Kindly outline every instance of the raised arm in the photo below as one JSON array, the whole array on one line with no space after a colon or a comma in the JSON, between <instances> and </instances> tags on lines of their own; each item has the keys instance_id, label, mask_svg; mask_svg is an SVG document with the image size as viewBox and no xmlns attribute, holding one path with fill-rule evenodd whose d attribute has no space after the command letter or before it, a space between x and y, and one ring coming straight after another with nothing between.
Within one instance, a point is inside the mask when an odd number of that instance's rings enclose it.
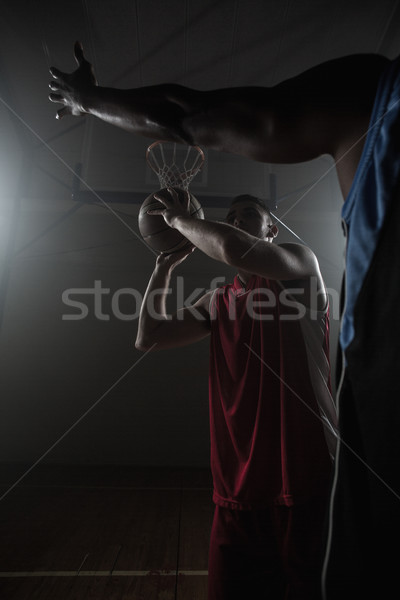
<instances>
[{"instance_id":1,"label":"raised arm","mask_svg":"<svg viewBox=\"0 0 400 600\"><path fill-rule=\"evenodd\" d=\"M98 86L91 66L84 57L81 44L76 43L74 54L79 67L73 74L65 74L53 67L50 100L63 104L57 116L91 114L107 122L143 136L200 145L209 148L243 155L259 161L284 163L308 160L325 153L331 154L337 159L344 156L366 130L380 74L388 62L386 58L376 55L354 55L326 62L271 88L252 87L199 91L172 84L168 84L129 90L121 90Z\"/></svg>"},{"instance_id":2,"label":"raised arm","mask_svg":"<svg viewBox=\"0 0 400 600\"><path fill-rule=\"evenodd\" d=\"M170 315L166 311L166 300L170 290L169 285L172 270L187 257L188 250L180 253L168 255L158 255L155 268L152 274L147 287L140 311L138 329L135 345L137 349L144 351L154 346L153 350L159 350L187 345L200 340L210 334L209 304L211 292L204 294L192 307L182 308Z\"/></svg>"},{"instance_id":3,"label":"raised arm","mask_svg":"<svg viewBox=\"0 0 400 600\"><path fill-rule=\"evenodd\" d=\"M239 228L227 223L194 218L188 213L186 205L180 201L179 196L171 188L169 194L155 194L156 198L165 206L161 209L149 211L154 214L161 214L167 224L181 233L195 246L211 258L234 267L241 271L258 275L269 279L284 280L304 279L319 273L318 262L313 252L308 247L298 244L286 244L278 245L249 233L243 225ZM269 237L273 238L276 234L272 232ZM189 202L189 194L186 201Z\"/></svg>"}]
</instances>

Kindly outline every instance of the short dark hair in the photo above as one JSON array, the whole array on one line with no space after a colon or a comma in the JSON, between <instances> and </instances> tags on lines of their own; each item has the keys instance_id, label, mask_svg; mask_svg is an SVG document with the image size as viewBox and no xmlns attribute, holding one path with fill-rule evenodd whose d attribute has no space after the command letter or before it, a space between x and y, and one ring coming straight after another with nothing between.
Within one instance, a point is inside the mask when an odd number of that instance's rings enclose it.
<instances>
[{"instance_id":1,"label":"short dark hair","mask_svg":"<svg viewBox=\"0 0 400 600\"><path fill-rule=\"evenodd\" d=\"M269 208L262 199L259 198L252 195L247 194L243 194L238 196L234 197L231 203L231 206L239 202L252 202L256 204L266 211L271 218L271 212Z\"/></svg>"}]
</instances>

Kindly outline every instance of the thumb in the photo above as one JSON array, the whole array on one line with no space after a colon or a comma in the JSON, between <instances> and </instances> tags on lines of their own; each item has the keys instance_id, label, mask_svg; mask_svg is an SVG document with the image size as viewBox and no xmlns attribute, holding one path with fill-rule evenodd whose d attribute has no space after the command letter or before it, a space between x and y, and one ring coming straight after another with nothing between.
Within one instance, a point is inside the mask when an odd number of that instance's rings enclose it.
<instances>
[{"instance_id":1,"label":"thumb","mask_svg":"<svg viewBox=\"0 0 400 600\"><path fill-rule=\"evenodd\" d=\"M81 65L85 60L83 52L83 46L81 42L80 41L76 41L74 47L74 53L75 59L78 65L81 66Z\"/></svg>"},{"instance_id":2,"label":"thumb","mask_svg":"<svg viewBox=\"0 0 400 600\"><path fill-rule=\"evenodd\" d=\"M69 107L65 107L57 111L56 118L57 119L59 120L66 115L71 114L71 111Z\"/></svg>"}]
</instances>

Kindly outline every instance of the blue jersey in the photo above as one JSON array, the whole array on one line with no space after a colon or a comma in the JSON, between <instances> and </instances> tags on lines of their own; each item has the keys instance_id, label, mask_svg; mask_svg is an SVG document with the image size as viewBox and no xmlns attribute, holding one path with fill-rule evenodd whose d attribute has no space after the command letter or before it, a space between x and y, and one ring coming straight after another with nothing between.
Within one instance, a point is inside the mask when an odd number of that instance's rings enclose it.
<instances>
[{"instance_id":1,"label":"blue jersey","mask_svg":"<svg viewBox=\"0 0 400 600\"><path fill-rule=\"evenodd\" d=\"M354 338L354 311L358 297L378 243L381 229L397 183L400 171L400 58L388 64L380 80L363 151L349 194L343 206L342 215L347 233L346 264L346 300L341 329L340 340L343 351L347 348Z\"/></svg>"}]
</instances>

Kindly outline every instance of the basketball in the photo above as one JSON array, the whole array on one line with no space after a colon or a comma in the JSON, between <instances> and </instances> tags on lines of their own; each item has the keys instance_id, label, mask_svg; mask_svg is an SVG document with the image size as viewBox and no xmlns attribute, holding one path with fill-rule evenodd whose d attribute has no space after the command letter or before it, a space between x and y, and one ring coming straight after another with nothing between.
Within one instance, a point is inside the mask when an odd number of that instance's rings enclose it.
<instances>
[{"instance_id":1,"label":"basketball","mask_svg":"<svg viewBox=\"0 0 400 600\"><path fill-rule=\"evenodd\" d=\"M191 243L177 230L169 227L166 223L162 215L155 215L147 213L150 210L156 210L165 208L163 204L154 198L155 194L161 196L166 195L170 198L170 194L166 188L163 189L148 196L141 205L138 218L138 222L139 230L145 242L156 252L171 253L181 250ZM192 216L198 218L204 218L203 210L198 200L190 193L190 202L189 211ZM173 188L178 194L179 199L181 203L186 202L186 192L179 188Z\"/></svg>"}]
</instances>

